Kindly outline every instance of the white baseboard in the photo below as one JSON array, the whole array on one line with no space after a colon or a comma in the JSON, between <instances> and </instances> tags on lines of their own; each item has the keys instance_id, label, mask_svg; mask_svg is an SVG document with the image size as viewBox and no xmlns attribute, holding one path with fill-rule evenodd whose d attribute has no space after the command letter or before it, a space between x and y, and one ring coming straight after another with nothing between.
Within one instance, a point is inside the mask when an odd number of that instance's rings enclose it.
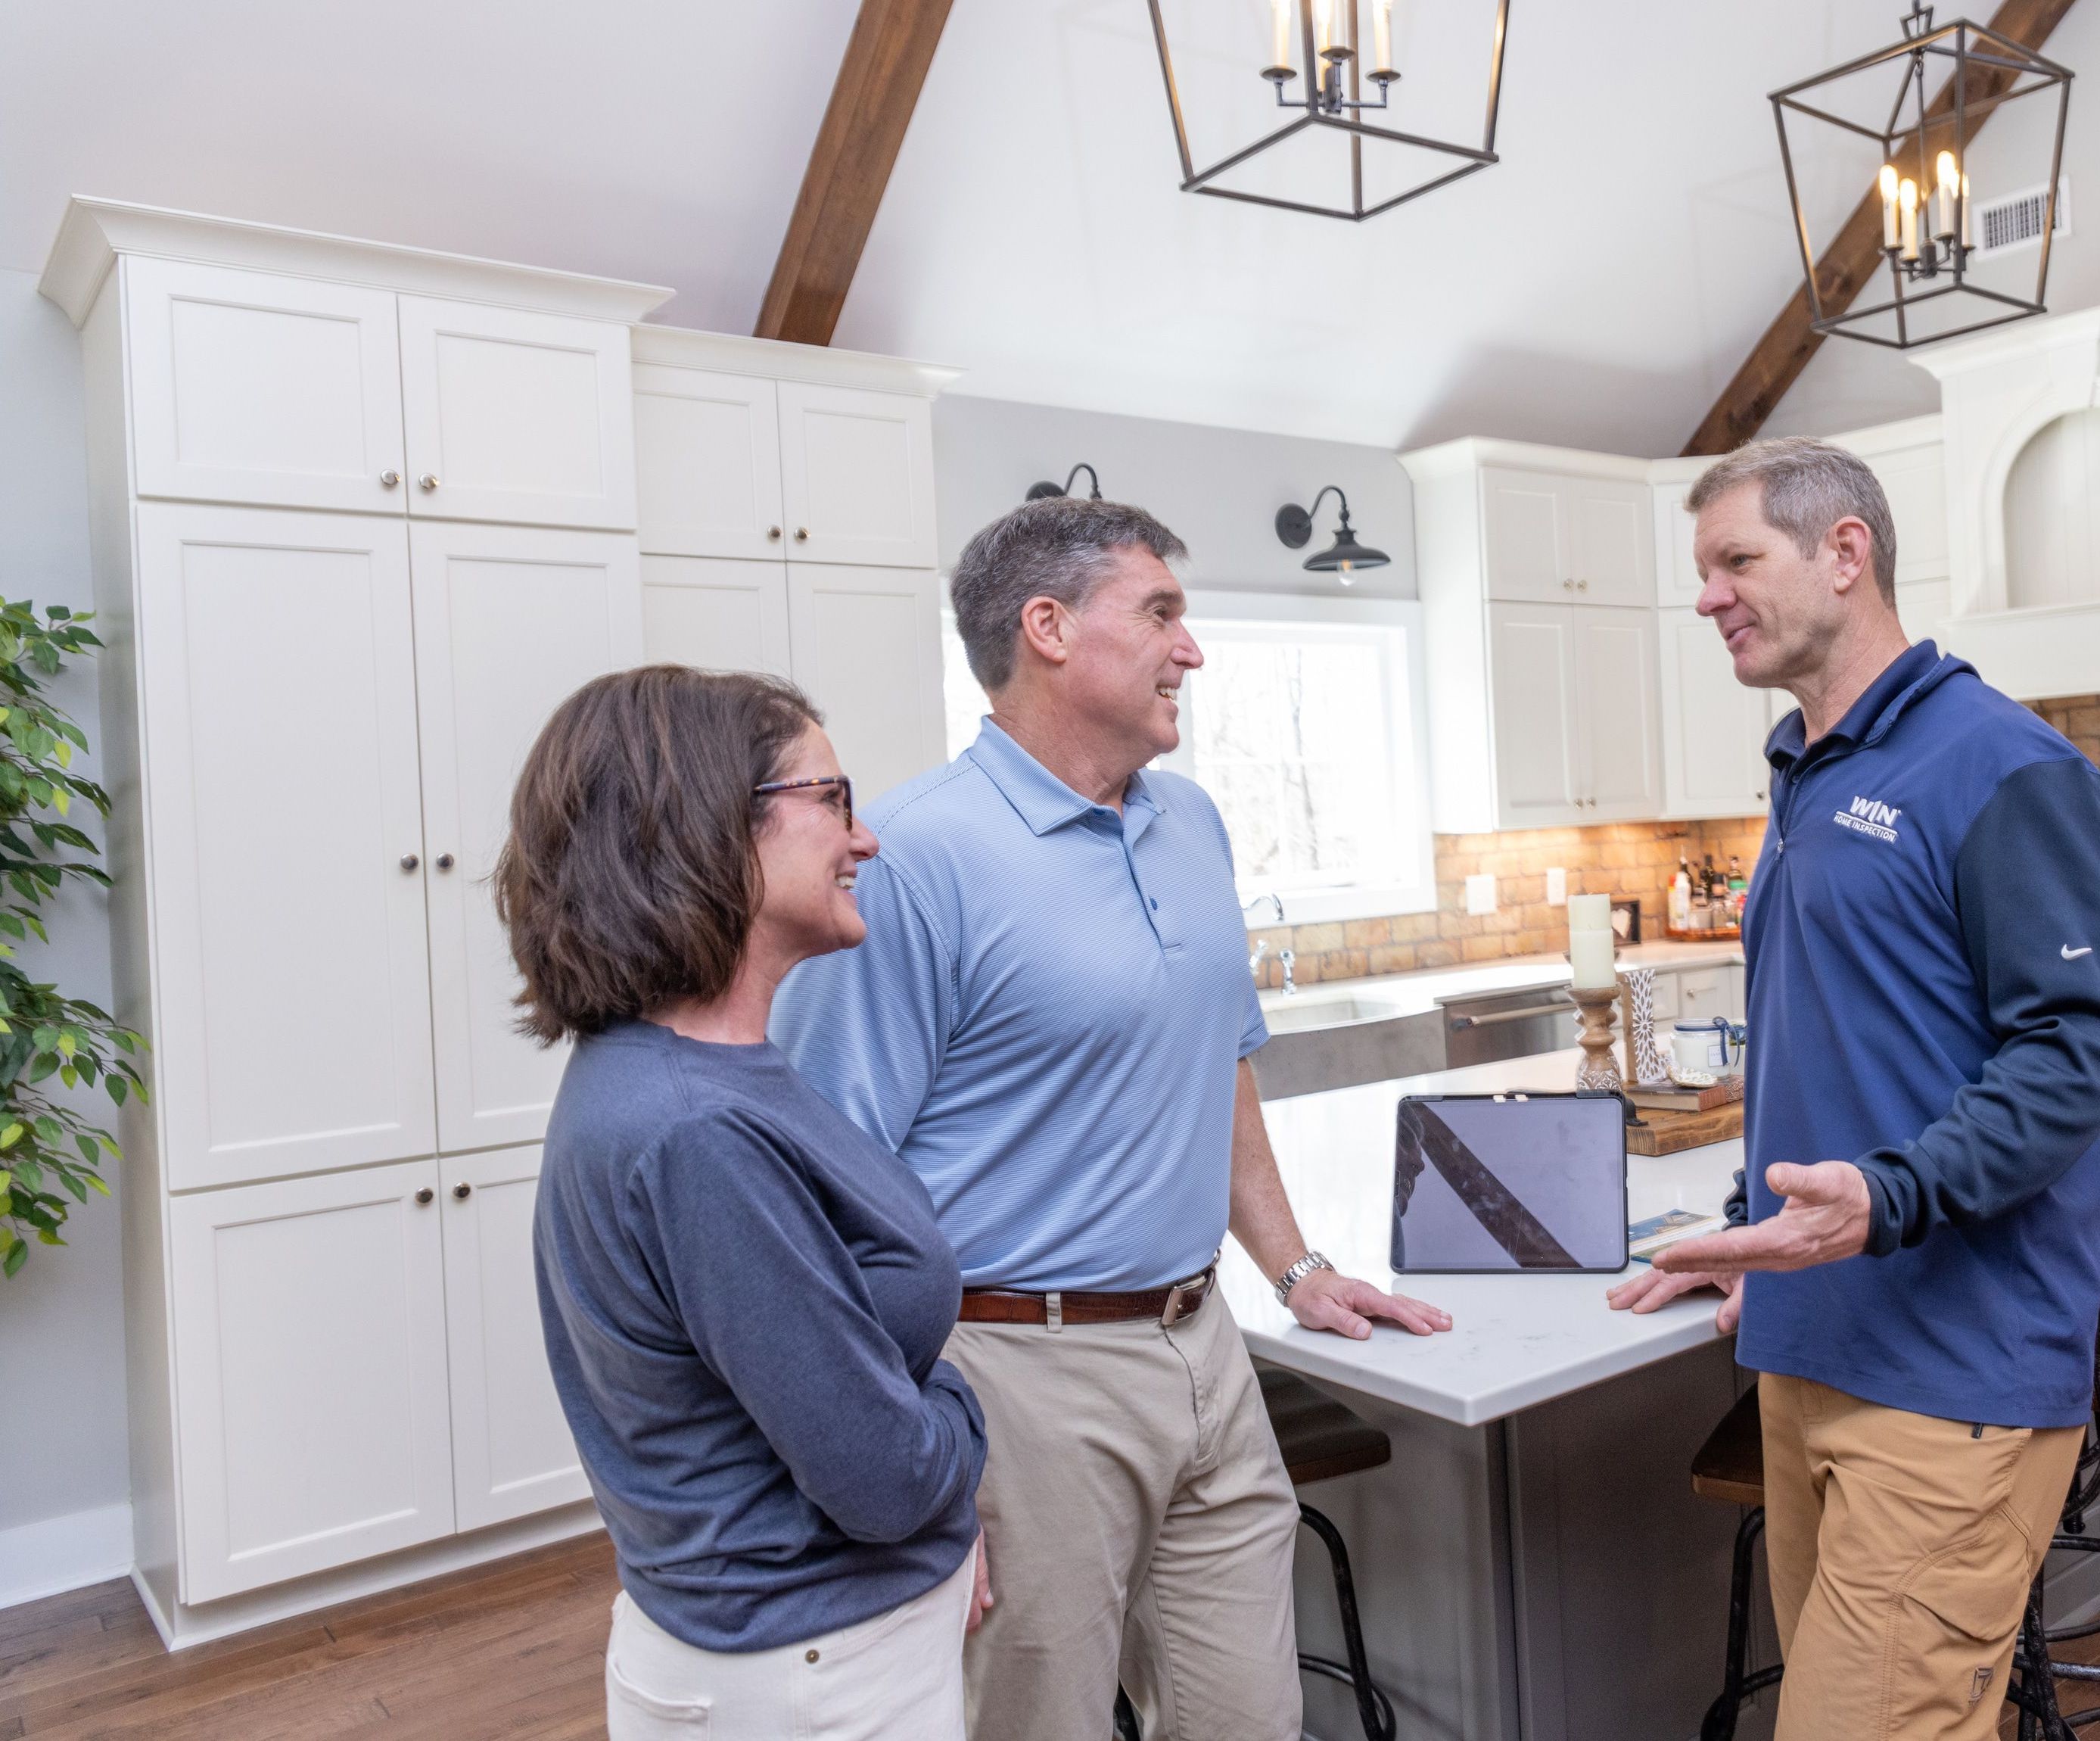
<instances>
[{"instance_id":1,"label":"white baseboard","mask_svg":"<svg viewBox=\"0 0 2100 1741\"><path fill-rule=\"evenodd\" d=\"M0 1609L129 1575L133 1563L132 1507L125 1502L0 1531Z\"/></svg>"}]
</instances>

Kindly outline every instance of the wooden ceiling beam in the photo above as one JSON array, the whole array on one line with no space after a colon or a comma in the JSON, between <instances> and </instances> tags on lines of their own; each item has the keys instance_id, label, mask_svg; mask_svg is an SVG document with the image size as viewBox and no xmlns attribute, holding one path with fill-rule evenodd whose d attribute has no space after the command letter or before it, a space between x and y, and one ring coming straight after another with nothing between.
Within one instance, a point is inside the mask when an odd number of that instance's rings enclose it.
<instances>
[{"instance_id":1,"label":"wooden ceiling beam","mask_svg":"<svg viewBox=\"0 0 2100 1741\"><path fill-rule=\"evenodd\" d=\"M862 0L755 327L757 337L827 346L832 336L951 7L951 0Z\"/></svg>"},{"instance_id":2,"label":"wooden ceiling beam","mask_svg":"<svg viewBox=\"0 0 2100 1741\"><path fill-rule=\"evenodd\" d=\"M1685 457L1724 454L1754 438L1824 340L1814 329L1807 285L1803 282L1758 342L1682 451ZM1877 187L1872 185L1816 263L1818 288L1827 311L1839 314L1884 269L1882 210ZM2040 50L2074 0L2003 0L1988 28L2032 50ZM1992 103L2008 89L2008 76L1995 69L1971 67L1969 106ZM1954 94L1951 80L1927 109L1927 126L1952 114Z\"/></svg>"}]
</instances>

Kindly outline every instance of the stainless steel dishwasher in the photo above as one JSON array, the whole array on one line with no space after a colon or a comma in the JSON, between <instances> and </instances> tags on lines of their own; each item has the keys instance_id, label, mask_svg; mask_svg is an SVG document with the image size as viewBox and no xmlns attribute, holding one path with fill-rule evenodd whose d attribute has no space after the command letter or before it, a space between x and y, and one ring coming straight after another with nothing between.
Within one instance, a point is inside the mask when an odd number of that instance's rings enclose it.
<instances>
[{"instance_id":1,"label":"stainless steel dishwasher","mask_svg":"<svg viewBox=\"0 0 2100 1741\"><path fill-rule=\"evenodd\" d=\"M1443 999L1447 1067L1454 1068L1563 1049L1577 1044L1576 1005L1565 986L1550 986L1500 993Z\"/></svg>"}]
</instances>

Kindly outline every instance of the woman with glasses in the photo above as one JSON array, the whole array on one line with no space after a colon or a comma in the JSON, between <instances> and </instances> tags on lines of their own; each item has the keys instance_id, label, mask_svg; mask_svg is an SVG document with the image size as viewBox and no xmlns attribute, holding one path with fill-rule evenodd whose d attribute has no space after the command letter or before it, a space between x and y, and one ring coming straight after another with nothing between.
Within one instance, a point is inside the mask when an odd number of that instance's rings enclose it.
<instances>
[{"instance_id":1,"label":"woman with glasses","mask_svg":"<svg viewBox=\"0 0 2100 1741\"><path fill-rule=\"evenodd\" d=\"M524 983L523 1027L546 1043L576 1041L546 1130L535 1239L542 1322L554 1381L616 1551L621 1584L606 1662L611 1741L705 1734L714 1741L821 1734L829 1741L964 1741L961 1641L988 1604L973 1501L986 1448L981 1411L960 1373L938 1357L960 1309L960 1275L919 1178L810 1089L765 1037L774 988L796 962L859 943L866 932L852 893L857 866L877 851L810 702L784 682L663 665L598 678L562 704L533 745L517 784L494 895Z\"/></svg>"}]
</instances>

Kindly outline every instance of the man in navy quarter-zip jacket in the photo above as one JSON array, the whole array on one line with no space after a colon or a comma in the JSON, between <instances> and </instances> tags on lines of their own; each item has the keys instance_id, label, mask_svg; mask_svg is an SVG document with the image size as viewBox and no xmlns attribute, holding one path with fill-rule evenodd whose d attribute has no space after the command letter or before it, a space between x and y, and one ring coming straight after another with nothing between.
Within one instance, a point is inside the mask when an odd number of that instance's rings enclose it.
<instances>
[{"instance_id":1,"label":"man in navy quarter-zip jacket","mask_svg":"<svg viewBox=\"0 0 2100 1741\"><path fill-rule=\"evenodd\" d=\"M1644 1311L1702 1284L1727 1293L1717 1319L1760 1379L1771 1584L1785 1662L1778 1741L1994 1736L2016 1631L2092 1413L2100 1241L2100 772L2056 731L1929 643L1909 645L1894 611L1895 535L1885 496L1864 462L1833 447L1795 439L1752 444L1710 468L1689 495L1705 614L1724 636L1739 681L1789 690L1802 705L1770 734L1772 806L1745 919L1749 1054L1745 1189L1729 1205L1732 1231L1681 1244L1611 1295L1612 1305Z\"/></svg>"}]
</instances>

